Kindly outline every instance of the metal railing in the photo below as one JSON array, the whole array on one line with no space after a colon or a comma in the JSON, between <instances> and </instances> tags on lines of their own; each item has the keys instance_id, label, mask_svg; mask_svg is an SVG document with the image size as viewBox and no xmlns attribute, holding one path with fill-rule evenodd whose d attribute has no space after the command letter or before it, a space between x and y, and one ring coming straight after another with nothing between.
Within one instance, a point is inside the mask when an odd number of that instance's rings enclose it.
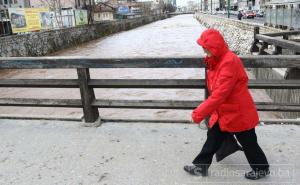
<instances>
[{"instance_id":1,"label":"metal railing","mask_svg":"<svg viewBox=\"0 0 300 185\"><path fill-rule=\"evenodd\" d=\"M293 36L300 36L300 31L288 31L284 32L272 33L260 34L259 31L259 27L255 27L254 30L254 41L252 46L250 50L253 54L253 52L258 52L259 55L278 55L282 54L282 49L286 49L294 53L295 54L299 54L300 52L300 39L291 39L288 37ZM270 46L275 46L273 47L268 47Z\"/></svg>"},{"instance_id":2,"label":"metal railing","mask_svg":"<svg viewBox=\"0 0 300 185\"><path fill-rule=\"evenodd\" d=\"M300 29L300 3L298 2L293 3L291 2L282 2L282 4L268 4L266 7L266 12L265 25L266 25L278 28L295 30Z\"/></svg>"},{"instance_id":3,"label":"metal railing","mask_svg":"<svg viewBox=\"0 0 300 185\"><path fill-rule=\"evenodd\" d=\"M115 59L105 58L75 57L39 57L35 58L31 57L21 58L12 58L0 58L0 69L77 69L78 79L0 79L0 88L79 88L81 95L81 99L41 99L19 98L0 98L0 106L18 106L41 107L56 107L83 108L84 120L89 123L94 122L99 118L98 108L119 108L142 109L192 109L199 105L200 101L153 100L117 100L95 99L94 88L136 88L179 89L205 89L205 79L193 79L90 79L89 68L205 68L202 58L131 58ZM300 56L240 56L246 68L287 68L300 67ZM300 89L300 80L249 80L249 89ZM260 111L300 112L300 104L295 104L268 102L256 102L257 108Z\"/></svg>"}]
</instances>

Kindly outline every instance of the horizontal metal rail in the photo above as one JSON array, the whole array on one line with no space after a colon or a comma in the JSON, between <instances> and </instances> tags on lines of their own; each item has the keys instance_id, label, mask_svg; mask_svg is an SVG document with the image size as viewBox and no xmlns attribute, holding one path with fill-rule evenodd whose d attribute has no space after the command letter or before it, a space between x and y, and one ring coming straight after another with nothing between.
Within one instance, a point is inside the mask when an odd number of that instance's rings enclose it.
<instances>
[{"instance_id":1,"label":"horizontal metal rail","mask_svg":"<svg viewBox=\"0 0 300 185\"><path fill-rule=\"evenodd\" d=\"M282 48L291 50L296 52L300 52L300 43L292 41L287 40L282 38L278 38L265 35L259 34L258 33L255 37L255 39L262 40L262 41L267 43L270 44L281 47Z\"/></svg>"},{"instance_id":2,"label":"horizontal metal rail","mask_svg":"<svg viewBox=\"0 0 300 185\"><path fill-rule=\"evenodd\" d=\"M205 80L203 79L166 79L137 79L139 80L133 79L109 79L99 80L93 79L87 84L94 88L171 88L192 89L196 89L205 88ZM300 80L249 80L248 88L252 89L300 89Z\"/></svg>"},{"instance_id":3,"label":"horizontal metal rail","mask_svg":"<svg viewBox=\"0 0 300 185\"><path fill-rule=\"evenodd\" d=\"M183 101L163 100L96 100L92 105L92 106L100 108L120 108L141 109L175 109L188 110L196 108L201 102L202 101ZM286 104L282 103L262 102L256 102L257 110L262 111L270 111L291 112L299 112L300 110L300 105L298 104Z\"/></svg>"},{"instance_id":4,"label":"horizontal metal rail","mask_svg":"<svg viewBox=\"0 0 300 185\"><path fill-rule=\"evenodd\" d=\"M96 99L92 104L93 107L102 108L119 108L124 109L122 108L131 109L171 109L188 110L196 108L202 101L191 101L184 100L180 101L166 100L104 100ZM0 106L9 106L32 107L56 107L77 108L81 108L83 107L80 99L36 99L14 98L0 98ZM260 111L270 111L293 112L300 112L300 104L271 103L273 102L256 102L257 109Z\"/></svg>"},{"instance_id":5,"label":"horizontal metal rail","mask_svg":"<svg viewBox=\"0 0 300 185\"><path fill-rule=\"evenodd\" d=\"M272 37L287 36L295 35L299 35L300 33L300 31L285 31L287 32L283 32L269 33L262 34L264 35Z\"/></svg>"},{"instance_id":6,"label":"horizontal metal rail","mask_svg":"<svg viewBox=\"0 0 300 185\"><path fill-rule=\"evenodd\" d=\"M0 58L0 69L25 69L72 68L77 69L78 79L0 79L0 88L80 88L81 99L47 99L13 98L0 98L0 106L40 107L56 107L83 108L85 122L95 122L99 117L98 108L117 108L140 109L179 109L186 110L193 109L199 105L202 101L193 101L153 100L104 100L96 99L94 93L94 88L134 88L183 89L205 89L205 79L90 79L89 68L204 68L203 58L138 58L118 59L96 58L84 57L80 58L76 57L42 57L32 58ZM300 57L296 55L291 55L287 56L240 56L246 68L287 68L300 67ZM300 80L249 80L248 88L252 89L300 89ZM258 111L300 112L300 105L296 104L265 102L256 102Z\"/></svg>"},{"instance_id":7,"label":"horizontal metal rail","mask_svg":"<svg viewBox=\"0 0 300 185\"><path fill-rule=\"evenodd\" d=\"M145 88L174 89L205 89L205 79L90 79L87 85L93 88ZM31 88L79 88L79 83L77 79L2 79L0 82L0 87ZM300 89L300 80L249 80L248 88L252 89Z\"/></svg>"},{"instance_id":8,"label":"horizontal metal rail","mask_svg":"<svg viewBox=\"0 0 300 185\"><path fill-rule=\"evenodd\" d=\"M11 57L7 58L3 57L0 60L0 69L42 69L75 68L73 69L80 68L204 68L205 66L201 57L197 58L186 57L174 58L128 58L118 59L104 58L82 57L81 58L75 57ZM300 57L296 55L280 56L254 56L250 55L248 56L240 56L243 62L245 67L250 68L285 68L300 67ZM300 42L298 48L300 52ZM267 36L261 36L264 37L269 37Z\"/></svg>"},{"instance_id":9,"label":"horizontal metal rail","mask_svg":"<svg viewBox=\"0 0 300 185\"><path fill-rule=\"evenodd\" d=\"M0 87L7 87L26 88L79 88L79 84L78 79L0 79Z\"/></svg>"},{"instance_id":10,"label":"horizontal metal rail","mask_svg":"<svg viewBox=\"0 0 300 185\"><path fill-rule=\"evenodd\" d=\"M127 123L177 123L186 124L190 124L192 123L188 120L170 119L116 119L106 118L102 118L102 121L104 122L108 122ZM289 124L300 125L300 120L292 119L259 119L260 123L265 124Z\"/></svg>"},{"instance_id":11,"label":"horizontal metal rail","mask_svg":"<svg viewBox=\"0 0 300 185\"><path fill-rule=\"evenodd\" d=\"M22 98L0 98L0 106L8 106L35 107L58 107L77 108L82 108L82 103L80 99L40 99Z\"/></svg>"}]
</instances>

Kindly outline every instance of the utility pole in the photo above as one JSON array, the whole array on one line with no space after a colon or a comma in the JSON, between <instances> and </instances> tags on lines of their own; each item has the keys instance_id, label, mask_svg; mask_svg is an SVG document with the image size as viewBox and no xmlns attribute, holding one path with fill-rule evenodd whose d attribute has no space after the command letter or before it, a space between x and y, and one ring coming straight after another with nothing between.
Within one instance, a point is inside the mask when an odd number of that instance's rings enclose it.
<instances>
[{"instance_id":1,"label":"utility pole","mask_svg":"<svg viewBox=\"0 0 300 185\"><path fill-rule=\"evenodd\" d=\"M227 5L228 14L228 18L230 18L230 0L227 0L228 4Z\"/></svg>"},{"instance_id":2,"label":"utility pole","mask_svg":"<svg viewBox=\"0 0 300 185\"><path fill-rule=\"evenodd\" d=\"M78 7L78 3L77 0L73 0L75 1L75 9L79 8Z\"/></svg>"},{"instance_id":3,"label":"utility pole","mask_svg":"<svg viewBox=\"0 0 300 185\"><path fill-rule=\"evenodd\" d=\"M211 1L210 5L211 3L211 16L213 14L212 9L212 0Z\"/></svg>"},{"instance_id":4,"label":"utility pole","mask_svg":"<svg viewBox=\"0 0 300 185\"><path fill-rule=\"evenodd\" d=\"M93 8L94 10L95 1L89 0L88 3L88 10L87 8L88 12L88 24L93 24L93 17L94 19L93 15L94 17L93 13L94 15Z\"/></svg>"},{"instance_id":5,"label":"utility pole","mask_svg":"<svg viewBox=\"0 0 300 185\"><path fill-rule=\"evenodd\" d=\"M200 5L200 10L203 11L202 6L202 0L201 0Z\"/></svg>"},{"instance_id":6,"label":"utility pole","mask_svg":"<svg viewBox=\"0 0 300 185\"><path fill-rule=\"evenodd\" d=\"M58 0L58 7L59 11L58 9L60 18L59 20L60 22L59 27L62 28L63 26L62 13L62 7L61 0Z\"/></svg>"}]
</instances>

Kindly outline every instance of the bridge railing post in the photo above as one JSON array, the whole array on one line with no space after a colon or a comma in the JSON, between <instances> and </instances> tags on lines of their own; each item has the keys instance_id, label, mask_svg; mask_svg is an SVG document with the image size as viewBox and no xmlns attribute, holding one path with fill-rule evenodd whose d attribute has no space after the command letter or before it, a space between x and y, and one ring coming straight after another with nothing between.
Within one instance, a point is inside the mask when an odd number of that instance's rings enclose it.
<instances>
[{"instance_id":1,"label":"bridge railing post","mask_svg":"<svg viewBox=\"0 0 300 185\"><path fill-rule=\"evenodd\" d=\"M205 81L204 96L204 100L208 99L209 95L208 87L207 80L208 76L207 75L207 68L206 67L204 68L205 72ZM205 120L205 124L207 129L209 128L209 118L208 116Z\"/></svg>"},{"instance_id":2,"label":"bridge railing post","mask_svg":"<svg viewBox=\"0 0 300 185\"><path fill-rule=\"evenodd\" d=\"M256 52L260 51L259 50L258 46L256 45L260 42L259 41L256 37L256 35L258 35L260 31L260 27L259 26L255 26L254 29L254 40L250 49L250 51L251 53Z\"/></svg>"},{"instance_id":3,"label":"bridge railing post","mask_svg":"<svg viewBox=\"0 0 300 185\"><path fill-rule=\"evenodd\" d=\"M81 98L83 109L84 119L86 123L92 123L97 121L99 117L99 112L97 108L92 106L92 104L95 100L95 96L93 88L90 88L88 85L89 79L90 81L90 76L89 69L87 68L78 68L77 71L79 84L80 90Z\"/></svg>"}]
</instances>

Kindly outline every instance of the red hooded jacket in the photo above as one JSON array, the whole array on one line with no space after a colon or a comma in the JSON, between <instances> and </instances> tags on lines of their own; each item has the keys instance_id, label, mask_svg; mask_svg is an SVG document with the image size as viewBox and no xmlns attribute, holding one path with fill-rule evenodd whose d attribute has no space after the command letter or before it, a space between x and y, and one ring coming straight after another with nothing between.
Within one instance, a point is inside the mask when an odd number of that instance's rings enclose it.
<instances>
[{"instance_id":1,"label":"red hooded jacket","mask_svg":"<svg viewBox=\"0 0 300 185\"><path fill-rule=\"evenodd\" d=\"M237 55L230 51L221 34L217 30L209 29L204 31L197 41L198 44L209 51L213 55L210 57L206 57L205 61L207 65L207 85L210 96L192 112L192 117L195 123L199 123L208 116L210 115L209 126L211 128L218 121L221 130L229 132L239 132L248 130L254 128L259 122L258 114L253 100L248 89L248 78L241 61Z\"/></svg>"}]
</instances>

